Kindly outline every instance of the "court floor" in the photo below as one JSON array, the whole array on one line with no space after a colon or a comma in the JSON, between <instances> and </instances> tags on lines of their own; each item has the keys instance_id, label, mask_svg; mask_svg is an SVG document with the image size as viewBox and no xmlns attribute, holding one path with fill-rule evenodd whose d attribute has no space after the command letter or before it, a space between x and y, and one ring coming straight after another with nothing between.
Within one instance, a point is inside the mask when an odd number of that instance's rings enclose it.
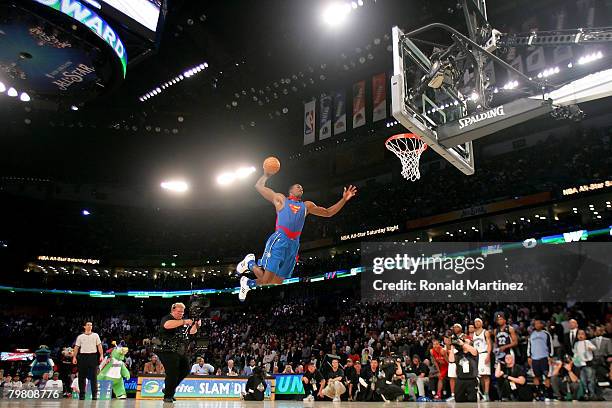
<instances>
[{"instance_id":1,"label":"court floor","mask_svg":"<svg viewBox=\"0 0 612 408\"><path fill-rule=\"evenodd\" d=\"M160 400L137 400L133 399L105 401L81 401L68 399L57 401L35 401L31 400L17 401L0 400L0 407L22 408L31 407L49 408L78 407L87 408L91 407L110 408L145 408L161 407L168 408L172 407L199 408L305 408L371 408L384 406L391 407L447 407L451 406L466 407L477 405L483 408L497 408L501 407L520 408L529 408L554 406L559 408L577 406L581 408L596 408L611 407L611 402L552 402L548 403L542 402L493 402L476 404L466 403L461 404L438 402L419 403L395 402L386 404L379 402L343 402L339 403L325 402L304 403L300 401L273 401L255 402L233 401L178 401L173 404L165 404Z\"/></svg>"}]
</instances>

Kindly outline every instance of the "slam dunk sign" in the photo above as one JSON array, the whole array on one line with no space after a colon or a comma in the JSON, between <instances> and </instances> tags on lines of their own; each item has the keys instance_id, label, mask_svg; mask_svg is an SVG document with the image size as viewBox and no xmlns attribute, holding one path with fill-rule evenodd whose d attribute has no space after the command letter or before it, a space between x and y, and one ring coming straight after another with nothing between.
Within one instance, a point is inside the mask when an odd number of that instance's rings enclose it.
<instances>
[{"instance_id":1,"label":"slam dunk sign","mask_svg":"<svg viewBox=\"0 0 612 408\"><path fill-rule=\"evenodd\" d=\"M109 44L120 59L123 70L123 75L125 78L127 65L127 54L123 44L117 33L113 29L110 25L94 12L76 0L35 0L39 3L55 9L85 25L99 37Z\"/></svg>"},{"instance_id":2,"label":"slam dunk sign","mask_svg":"<svg viewBox=\"0 0 612 408\"><path fill-rule=\"evenodd\" d=\"M183 380L177 388L175 395L176 399L190 398L239 399L245 390L247 378L208 377L198 378L188 377ZM137 394L137 398L142 399L159 398L163 397L162 389L164 388L164 377L150 377L145 376L138 378L141 382L140 393ZM265 393L265 398L269 400L271 393L272 385L270 380L267 380L267 387Z\"/></svg>"}]
</instances>

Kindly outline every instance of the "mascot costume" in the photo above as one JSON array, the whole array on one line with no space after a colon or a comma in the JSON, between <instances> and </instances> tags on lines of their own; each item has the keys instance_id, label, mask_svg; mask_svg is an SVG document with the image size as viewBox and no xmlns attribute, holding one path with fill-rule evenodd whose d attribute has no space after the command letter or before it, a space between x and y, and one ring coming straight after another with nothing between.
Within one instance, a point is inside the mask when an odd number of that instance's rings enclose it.
<instances>
[{"instance_id":1,"label":"mascot costume","mask_svg":"<svg viewBox=\"0 0 612 408\"><path fill-rule=\"evenodd\" d=\"M114 347L109 358L108 358L102 363L100 371L97 378L99 380L111 381L114 394L119 399L123 399L127 398L123 379L130 379L130 374L124 362L128 349L127 347Z\"/></svg>"},{"instance_id":2,"label":"mascot costume","mask_svg":"<svg viewBox=\"0 0 612 408\"><path fill-rule=\"evenodd\" d=\"M54 371L54 361L50 358L51 350L45 345L41 345L35 352L35 356L33 361L30 367L30 373L34 379L41 379L44 373L49 373L49 376L52 376Z\"/></svg>"}]
</instances>

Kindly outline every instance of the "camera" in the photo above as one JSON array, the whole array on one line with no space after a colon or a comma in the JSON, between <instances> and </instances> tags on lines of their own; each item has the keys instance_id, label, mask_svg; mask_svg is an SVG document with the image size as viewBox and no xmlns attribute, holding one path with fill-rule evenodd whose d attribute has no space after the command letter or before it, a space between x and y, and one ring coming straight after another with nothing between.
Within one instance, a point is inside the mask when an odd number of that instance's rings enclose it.
<instances>
[{"instance_id":1,"label":"camera","mask_svg":"<svg viewBox=\"0 0 612 408\"><path fill-rule=\"evenodd\" d=\"M453 334L451 337L451 344L456 348L461 348L463 344L465 341L465 336L466 335L462 334L459 336L457 336Z\"/></svg>"},{"instance_id":2,"label":"camera","mask_svg":"<svg viewBox=\"0 0 612 408\"><path fill-rule=\"evenodd\" d=\"M189 315L191 319L196 320L200 319L202 315L204 315L210 306L210 300L202 295L193 295L190 300L189 309Z\"/></svg>"},{"instance_id":3,"label":"camera","mask_svg":"<svg viewBox=\"0 0 612 408\"><path fill-rule=\"evenodd\" d=\"M195 322L203 317L210 307L210 300L202 295L194 295L190 298L189 309L189 317ZM204 330L200 330L192 337L193 341L193 352L196 354L201 354L208 350L210 339L207 332L206 334Z\"/></svg>"}]
</instances>

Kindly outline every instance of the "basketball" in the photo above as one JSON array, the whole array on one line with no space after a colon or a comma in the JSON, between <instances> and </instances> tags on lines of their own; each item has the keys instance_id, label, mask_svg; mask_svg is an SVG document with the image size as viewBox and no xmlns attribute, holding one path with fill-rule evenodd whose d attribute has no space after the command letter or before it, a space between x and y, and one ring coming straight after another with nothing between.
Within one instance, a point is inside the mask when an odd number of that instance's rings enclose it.
<instances>
[{"instance_id":1,"label":"basketball","mask_svg":"<svg viewBox=\"0 0 612 408\"><path fill-rule=\"evenodd\" d=\"M271 156L271 157L266 158L263 163L263 168L265 173L268 174L272 175L277 173L280 169L280 161L275 157Z\"/></svg>"}]
</instances>

